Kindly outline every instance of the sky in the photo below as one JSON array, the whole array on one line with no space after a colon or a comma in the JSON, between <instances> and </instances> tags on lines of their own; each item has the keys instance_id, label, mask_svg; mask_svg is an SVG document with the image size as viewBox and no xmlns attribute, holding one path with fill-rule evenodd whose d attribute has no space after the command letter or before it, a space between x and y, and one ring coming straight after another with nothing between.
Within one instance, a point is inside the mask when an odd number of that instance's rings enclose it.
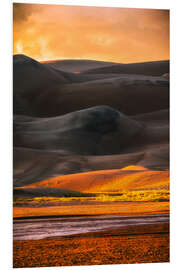
<instances>
[{"instance_id":1,"label":"sky","mask_svg":"<svg viewBox=\"0 0 180 270\"><path fill-rule=\"evenodd\" d=\"M169 59L169 10L117 8L103 7L67 6L61 5L29 4L15 3L13 6L13 54L24 54L37 60L41 61L45 60L78 59L88 59L121 63L128 63L162 60Z\"/></svg>"}]
</instances>

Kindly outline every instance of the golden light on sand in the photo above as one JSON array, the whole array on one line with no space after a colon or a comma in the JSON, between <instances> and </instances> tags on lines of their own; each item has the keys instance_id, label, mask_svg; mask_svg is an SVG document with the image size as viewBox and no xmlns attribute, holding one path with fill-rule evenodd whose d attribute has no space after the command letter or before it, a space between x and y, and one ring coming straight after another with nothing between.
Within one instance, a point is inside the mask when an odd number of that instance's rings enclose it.
<instances>
[{"instance_id":1,"label":"golden light on sand","mask_svg":"<svg viewBox=\"0 0 180 270\"><path fill-rule=\"evenodd\" d=\"M69 190L74 190L82 192L102 192L112 190L110 191L138 189L147 188L147 189L151 188L163 188L167 189L169 185L169 171L159 171L139 170L136 168L138 170L125 170L121 169L113 170L106 170L96 171L59 176L48 179L43 180L33 184L27 185L20 188L29 188L46 187L61 188ZM135 165L131 167L136 167Z\"/></svg>"},{"instance_id":2,"label":"golden light on sand","mask_svg":"<svg viewBox=\"0 0 180 270\"><path fill-rule=\"evenodd\" d=\"M25 54L38 60L69 59L89 59L109 61L126 63L131 62L138 62L169 59L169 10L136 9L118 8L92 7L53 5L29 4L20 4L14 4L14 54L21 53ZM22 42L19 44L19 39Z\"/></svg>"},{"instance_id":3,"label":"golden light on sand","mask_svg":"<svg viewBox=\"0 0 180 270\"><path fill-rule=\"evenodd\" d=\"M130 171L128 170L139 171L137 170L142 171L146 170L148 169L142 166L130 165L131 166L127 166L121 169L122 170L127 170Z\"/></svg>"}]
</instances>

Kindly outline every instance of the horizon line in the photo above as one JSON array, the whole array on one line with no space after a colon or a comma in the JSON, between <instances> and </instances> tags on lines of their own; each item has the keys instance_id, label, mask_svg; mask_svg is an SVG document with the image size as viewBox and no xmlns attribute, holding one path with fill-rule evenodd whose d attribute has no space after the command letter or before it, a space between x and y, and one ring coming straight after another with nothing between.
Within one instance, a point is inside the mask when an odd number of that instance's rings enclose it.
<instances>
[{"instance_id":1,"label":"horizon line","mask_svg":"<svg viewBox=\"0 0 180 270\"><path fill-rule=\"evenodd\" d=\"M170 61L170 59L163 59L151 60L147 60L132 62L131 61L125 62L121 61L123 62L117 62L109 60L100 60L93 58L90 59L90 58L60 58L44 59L38 58L34 58L23 53L18 53L20 54L13 54L13 56L18 55L23 55L33 59L41 63L47 63L60 61L73 60L84 60L100 62L107 62L117 64L131 64L140 63L157 62L166 61Z\"/></svg>"}]
</instances>

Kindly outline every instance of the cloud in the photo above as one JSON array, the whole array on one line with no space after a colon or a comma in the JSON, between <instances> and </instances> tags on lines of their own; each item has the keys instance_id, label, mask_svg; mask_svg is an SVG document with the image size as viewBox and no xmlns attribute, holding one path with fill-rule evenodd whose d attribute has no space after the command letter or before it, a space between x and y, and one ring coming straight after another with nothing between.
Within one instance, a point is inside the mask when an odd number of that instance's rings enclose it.
<instances>
[{"instance_id":1,"label":"cloud","mask_svg":"<svg viewBox=\"0 0 180 270\"><path fill-rule=\"evenodd\" d=\"M21 52L37 59L77 58L95 59L119 62L134 62L167 59L169 58L169 11L165 10L135 9L120 8L86 7L54 5L22 4L14 4L14 53Z\"/></svg>"},{"instance_id":2,"label":"cloud","mask_svg":"<svg viewBox=\"0 0 180 270\"><path fill-rule=\"evenodd\" d=\"M34 12L38 12L39 10L39 8L37 9L38 6L37 6L33 4L25 4L17 3L13 3L13 19L14 23L22 23L22 22L27 20L30 15Z\"/></svg>"}]
</instances>

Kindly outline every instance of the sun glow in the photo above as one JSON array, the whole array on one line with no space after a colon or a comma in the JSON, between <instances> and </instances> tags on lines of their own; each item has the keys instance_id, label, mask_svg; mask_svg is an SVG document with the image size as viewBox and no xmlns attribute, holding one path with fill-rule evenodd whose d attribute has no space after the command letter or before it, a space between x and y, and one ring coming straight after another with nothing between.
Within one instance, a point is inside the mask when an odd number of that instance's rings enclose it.
<instances>
[{"instance_id":1,"label":"sun glow","mask_svg":"<svg viewBox=\"0 0 180 270\"><path fill-rule=\"evenodd\" d=\"M17 3L14 6L13 27L14 45L14 54L21 53L25 54L39 61L46 60L52 60L60 58L65 59L86 59L124 63L141 62L148 61L169 59L169 10L126 9L116 8L80 7L57 5L43 5L39 4L33 5Z\"/></svg>"},{"instance_id":2,"label":"sun glow","mask_svg":"<svg viewBox=\"0 0 180 270\"><path fill-rule=\"evenodd\" d=\"M19 54L23 53L23 47L21 42L17 42L19 43L16 43L15 48L16 48L16 52Z\"/></svg>"}]
</instances>

